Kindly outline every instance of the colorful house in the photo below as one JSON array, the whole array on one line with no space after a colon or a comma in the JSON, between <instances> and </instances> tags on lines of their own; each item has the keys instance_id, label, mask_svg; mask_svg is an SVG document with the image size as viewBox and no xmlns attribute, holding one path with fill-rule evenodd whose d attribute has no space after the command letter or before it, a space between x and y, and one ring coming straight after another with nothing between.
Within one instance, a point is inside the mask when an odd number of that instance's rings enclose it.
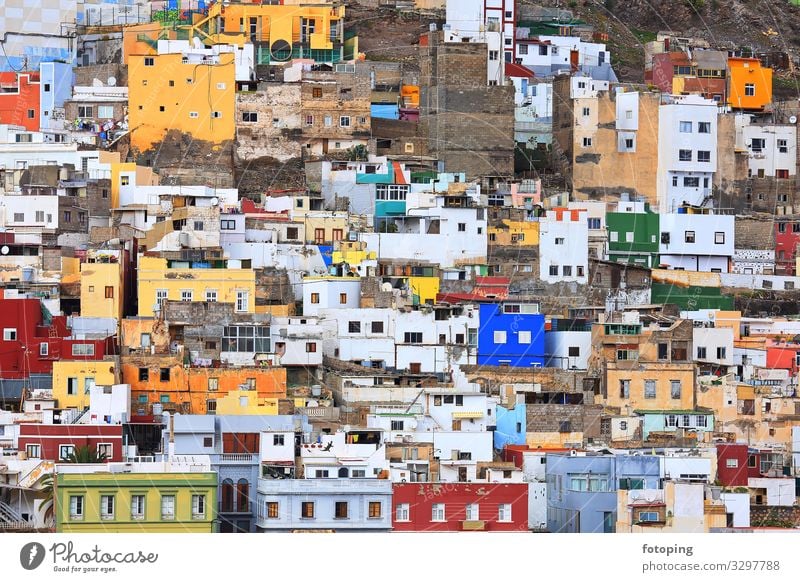
<instances>
[{"instance_id":1,"label":"colorful house","mask_svg":"<svg viewBox=\"0 0 800 582\"><path fill-rule=\"evenodd\" d=\"M545 317L539 313L538 304L503 302L505 303L485 303L480 305L480 327L478 335L478 365L522 367L543 367L545 362Z\"/></svg>"},{"instance_id":2,"label":"colorful house","mask_svg":"<svg viewBox=\"0 0 800 582\"><path fill-rule=\"evenodd\" d=\"M40 127L40 76L38 72L17 73L13 72L0 72L0 124L21 126L30 131L38 131Z\"/></svg>"},{"instance_id":3,"label":"colorful house","mask_svg":"<svg viewBox=\"0 0 800 582\"><path fill-rule=\"evenodd\" d=\"M164 300L180 301L219 302L234 303L236 313L255 313L255 272L251 269L231 268L226 261L203 262L199 263L169 260L158 257L145 256L139 261L138 272L138 304L139 316L152 316Z\"/></svg>"},{"instance_id":4,"label":"colorful house","mask_svg":"<svg viewBox=\"0 0 800 582\"><path fill-rule=\"evenodd\" d=\"M172 461L157 463L138 463L91 465L58 465L56 474L56 532L63 533L213 533L217 502L217 475L212 471L207 457L194 457L183 460L179 457Z\"/></svg>"},{"instance_id":5,"label":"colorful house","mask_svg":"<svg viewBox=\"0 0 800 582\"><path fill-rule=\"evenodd\" d=\"M121 461L123 457L123 444L122 425L97 425L69 424L47 425L26 423L20 425L19 442L18 446L20 451L24 451L28 458L52 461L62 461L79 448L88 447L99 455L103 453L108 461Z\"/></svg>"},{"instance_id":6,"label":"colorful house","mask_svg":"<svg viewBox=\"0 0 800 582\"><path fill-rule=\"evenodd\" d=\"M59 409L74 408L78 410L83 410L89 407L89 396L90 390L94 385L109 386L115 383L114 361L81 360L77 361L61 360L53 362L53 396L57 401Z\"/></svg>"},{"instance_id":7,"label":"colorful house","mask_svg":"<svg viewBox=\"0 0 800 582\"><path fill-rule=\"evenodd\" d=\"M728 62L729 75L728 82L728 105L735 109L754 110L762 110L772 102L772 69L761 65L760 59L752 58L729 57Z\"/></svg>"},{"instance_id":8,"label":"colorful house","mask_svg":"<svg viewBox=\"0 0 800 582\"><path fill-rule=\"evenodd\" d=\"M639 212L609 212L606 216L606 222L609 235L608 244L608 257L610 261L635 264L651 268L658 264L659 241L659 214L651 212L648 205L644 204Z\"/></svg>"},{"instance_id":9,"label":"colorful house","mask_svg":"<svg viewBox=\"0 0 800 582\"><path fill-rule=\"evenodd\" d=\"M235 54L223 53L200 63L184 58L180 52L175 54L133 55L128 56L129 84L129 121L132 147L140 151L146 151L164 138L168 131L173 130L191 135L193 139L218 144L235 137Z\"/></svg>"}]
</instances>

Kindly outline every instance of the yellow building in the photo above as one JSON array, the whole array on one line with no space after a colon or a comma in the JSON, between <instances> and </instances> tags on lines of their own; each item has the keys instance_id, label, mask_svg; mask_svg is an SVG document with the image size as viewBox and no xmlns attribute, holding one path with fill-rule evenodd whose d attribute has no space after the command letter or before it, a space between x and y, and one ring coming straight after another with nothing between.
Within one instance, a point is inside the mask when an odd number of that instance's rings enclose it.
<instances>
[{"instance_id":1,"label":"yellow building","mask_svg":"<svg viewBox=\"0 0 800 582\"><path fill-rule=\"evenodd\" d=\"M369 261L374 262L377 258L377 254L373 251L368 250L366 244L362 241L348 242L350 241L344 241L339 244L337 249L332 252L332 264L339 264L346 263L352 267L358 267L362 262Z\"/></svg>"},{"instance_id":2,"label":"yellow building","mask_svg":"<svg viewBox=\"0 0 800 582\"><path fill-rule=\"evenodd\" d=\"M413 276L408 278L408 285L411 292L415 299L421 304L431 304L435 303L440 287L440 280L438 276L427 277L423 276Z\"/></svg>"},{"instance_id":3,"label":"yellow building","mask_svg":"<svg viewBox=\"0 0 800 582\"><path fill-rule=\"evenodd\" d=\"M132 148L144 152L164 138L168 130L175 130L190 135L193 139L219 144L235 137L235 66L233 53L220 53L213 63L199 63L185 59L181 53L176 54L128 55L129 84L129 122Z\"/></svg>"},{"instance_id":4,"label":"yellow building","mask_svg":"<svg viewBox=\"0 0 800 582\"><path fill-rule=\"evenodd\" d=\"M539 245L539 222L533 221L518 221L503 219L502 226L490 226L487 230L490 244L503 245L515 245L527 247Z\"/></svg>"},{"instance_id":5,"label":"yellow building","mask_svg":"<svg viewBox=\"0 0 800 582\"><path fill-rule=\"evenodd\" d=\"M81 286L81 315L85 317L96 317L120 319L123 315L124 299L124 267L119 255L125 256L122 251L96 251L89 254L87 261L80 266Z\"/></svg>"},{"instance_id":6,"label":"yellow building","mask_svg":"<svg viewBox=\"0 0 800 582\"><path fill-rule=\"evenodd\" d=\"M153 172L152 168L137 165L134 163L122 163L117 161L109 164L111 173L110 186L110 209L116 209L125 205L127 199L132 197L132 194L137 187L158 185L158 175Z\"/></svg>"},{"instance_id":7,"label":"yellow building","mask_svg":"<svg viewBox=\"0 0 800 582\"><path fill-rule=\"evenodd\" d=\"M181 465L169 463L128 464L125 471L112 471L112 465L60 465L56 475L56 532L61 533L212 533L216 516L217 474L211 471L209 464Z\"/></svg>"},{"instance_id":8,"label":"yellow building","mask_svg":"<svg viewBox=\"0 0 800 582\"><path fill-rule=\"evenodd\" d=\"M236 313L255 313L255 273L252 269L228 268L224 261L216 261L212 268L192 268L188 262L171 261L158 257L141 257L138 269L138 315L143 317L152 316L156 308L163 300L234 303Z\"/></svg>"},{"instance_id":9,"label":"yellow building","mask_svg":"<svg viewBox=\"0 0 800 582\"><path fill-rule=\"evenodd\" d=\"M265 398L259 397L257 393L253 391L247 391L237 390L228 392L225 396L216 399L216 414L221 415L277 415L279 398Z\"/></svg>"},{"instance_id":10,"label":"yellow building","mask_svg":"<svg viewBox=\"0 0 800 582\"><path fill-rule=\"evenodd\" d=\"M81 410L89 407L89 392L91 387L95 385L102 385L106 386L115 384L114 365L113 361L88 361L60 360L53 363L52 385L53 395L59 408L73 408Z\"/></svg>"}]
</instances>

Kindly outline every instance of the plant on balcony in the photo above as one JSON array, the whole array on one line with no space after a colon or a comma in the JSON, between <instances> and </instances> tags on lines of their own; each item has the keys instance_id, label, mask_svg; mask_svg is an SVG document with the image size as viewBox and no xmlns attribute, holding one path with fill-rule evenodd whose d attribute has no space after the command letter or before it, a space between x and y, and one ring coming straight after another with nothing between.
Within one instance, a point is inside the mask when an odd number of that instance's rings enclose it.
<instances>
[{"instance_id":1,"label":"plant on balcony","mask_svg":"<svg viewBox=\"0 0 800 582\"><path fill-rule=\"evenodd\" d=\"M93 448L89 446L82 446L74 449L63 461L67 463L105 463L108 459L106 453L99 453Z\"/></svg>"}]
</instances>

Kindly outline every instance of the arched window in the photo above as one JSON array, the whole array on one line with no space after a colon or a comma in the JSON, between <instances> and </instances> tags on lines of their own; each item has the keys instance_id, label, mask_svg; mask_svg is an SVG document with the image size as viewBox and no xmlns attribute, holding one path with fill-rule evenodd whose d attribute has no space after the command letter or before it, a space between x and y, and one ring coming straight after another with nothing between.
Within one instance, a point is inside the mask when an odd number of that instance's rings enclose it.
<instances>
[{"instance_id":1,"label":"arched window","mask_svg":"<svg viewBox=\"0 0 800 582\"><path fill-rule=\"evenodd\" d=\"M344 467L339 469L338 473L338 477L342 478L342 477L346 478L349 477L349 473L348 468Z\"/></svg>"},{"instance_id":2,"label":"arched window","mask_svg":"<svg viewBox=\"0 0 800 582\"><path fill-rule=\"evenodd\" d=\"M233 511L234 495L234 485L231 479L226 479L222 481L221 502L222 507L221 511L225 512L229 512Z\"/></svg>"},{"instance_id":3,"label":"arched window","mask_svg":"<svg viewBox=\"0 0 800 582\"><path fill-rule=\"evenodd\" d=\"M237 511L242 512L249 512L249 482L245 479L240 479L237 484Z\"/></svg>"}]
</instances>

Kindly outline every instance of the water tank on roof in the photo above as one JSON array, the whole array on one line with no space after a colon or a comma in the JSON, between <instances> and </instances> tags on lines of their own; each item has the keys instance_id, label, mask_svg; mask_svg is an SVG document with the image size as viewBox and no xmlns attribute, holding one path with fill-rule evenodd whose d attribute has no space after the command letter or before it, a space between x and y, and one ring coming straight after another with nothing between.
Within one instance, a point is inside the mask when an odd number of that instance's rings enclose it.
<instances>
[{"instance_id":1,"label":"water tank on roof","mask_svg":"<svg viewBox=\"0 0 800 582\"><path fill-rule=\"evenodd\" d=\"M321 385L312 385L311 388L311 392L312 396L317 397L321 396Z\"/></svg>"}]
</instances>

